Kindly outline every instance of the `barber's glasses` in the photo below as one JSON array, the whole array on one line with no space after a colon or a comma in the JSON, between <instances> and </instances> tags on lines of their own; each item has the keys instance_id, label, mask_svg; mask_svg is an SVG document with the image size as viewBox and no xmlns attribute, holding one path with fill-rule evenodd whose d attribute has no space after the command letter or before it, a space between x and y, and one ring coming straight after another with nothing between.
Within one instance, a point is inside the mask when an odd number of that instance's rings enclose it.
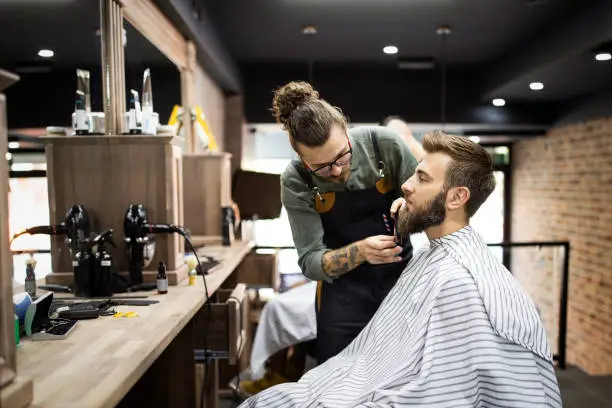
<instances>
[{"instance_id":1,"label":"barber's glasses","mask_svg":"<svg viewBox=\"0 0 612 408\"><path fill-rule=\"evenodd\" d=\"M334 166L342 168L343 167L350 163L352 155L352 147L349 139L348 144L348 150L343 153L339 156L332 162L319 167L313 170L309 170L313 173L319 176L327 176L331 175Z\"/></svg>"}]
</instances>

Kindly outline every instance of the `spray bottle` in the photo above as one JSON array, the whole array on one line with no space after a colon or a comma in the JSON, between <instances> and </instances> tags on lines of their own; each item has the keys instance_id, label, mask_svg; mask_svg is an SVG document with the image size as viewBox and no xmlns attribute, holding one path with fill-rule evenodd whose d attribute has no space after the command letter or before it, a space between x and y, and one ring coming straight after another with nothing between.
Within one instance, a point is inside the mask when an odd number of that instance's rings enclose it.
<instances>
[{"instance_id":1,"label":"spray bottle","mask_svg":"<svg viewBox=\"0 0 612 408\"><path fill-rule=\"evenodd\" d=\"M105 245L109 242L112 246L116 246L112 240L113 229L107 229L101 233L92 240L92 251L94 254L92 283L91 288L92 296L97 297L101 297L112 296L113 292L113 282L114 270L112 258Z\"/></svg>"}]
</instances>

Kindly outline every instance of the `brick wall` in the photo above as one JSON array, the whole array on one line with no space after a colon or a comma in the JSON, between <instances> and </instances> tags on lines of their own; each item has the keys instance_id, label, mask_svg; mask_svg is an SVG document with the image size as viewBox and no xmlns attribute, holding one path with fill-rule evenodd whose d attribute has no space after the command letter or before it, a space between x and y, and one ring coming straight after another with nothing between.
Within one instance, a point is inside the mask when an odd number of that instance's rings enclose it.
<instances>
[{"instance_id":1,"label":"brick wall","mask_svg":"<svg viewBox=\"0 0 612 408\"><path fill-rule=\"evenodd\" d=\"M612 117L554 129L543 137L518 143L512 150L512 227L511 236L513 241L554 240L569 240L571 244L567 343L568 363L576 365L593 375L612 374ZM539 251L513 251L512 271L535 299L541 309L545 323L554 343L556 336L559 280L562 264L562 250L543 249Z\"/></svg>"}]
</instances>

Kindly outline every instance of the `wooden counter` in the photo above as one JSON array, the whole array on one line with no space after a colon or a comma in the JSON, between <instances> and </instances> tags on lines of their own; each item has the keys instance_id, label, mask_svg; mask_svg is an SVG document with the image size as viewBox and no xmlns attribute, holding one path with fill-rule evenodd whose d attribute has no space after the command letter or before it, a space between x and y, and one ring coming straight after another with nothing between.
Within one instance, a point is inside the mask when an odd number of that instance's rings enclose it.
<instances>
[{"instance_id":1,"label":"wooden counter","mask_svg":"<svg viewBox=\"0 0 612 408\"><path fill-rule=\"evenodd\" d=\"M156 406L193 406L188 404L182 405L180 401L195 402L195 395L190 400L187 394L195 393L195 381L193 357L194 331L190 320L205 303L204 284L202 278L198 277L197 286L189 287L186 281L170 287L167 295L160 295L151 292L141 293L161 303L144 307L126 306L115 307L115 311L134 311L140 316L129 318L101 317L97 319L80 321L75 329L65 340L53 341L31 341L24 339L17 354L18 372L22 375L32 378L34 385L34 407L82 408L115 407L148 371L154 371L155 377L139 387L136 397L125 403L126 407L155 393ZM251 244L238 241L230 247L207 247L200 250L198 254L213 256L222 261L206 278L209 295L215 292L233 271L251 248Z\"/></svg>"}]
</instances>

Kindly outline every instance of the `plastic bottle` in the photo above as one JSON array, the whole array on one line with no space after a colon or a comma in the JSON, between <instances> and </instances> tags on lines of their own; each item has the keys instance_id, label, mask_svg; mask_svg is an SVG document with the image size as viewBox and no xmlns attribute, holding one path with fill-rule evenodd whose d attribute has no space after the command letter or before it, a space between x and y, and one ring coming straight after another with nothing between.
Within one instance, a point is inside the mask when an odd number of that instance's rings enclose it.
<instances>
[{"instance_id":1,"label":"plastic bottle","mask_svg":"<svg viewBox=\"0 0 612 408\"><path fill-rule=\"evenodd\" d=\"M197 274L195 268L190 270L188 275L189 277L189 286L195 286Z\"/></svg>"},{"instance_id":2,"label":"plastic bottle","mask_svg":"<svg viewBox=\"0 0 612 408\"><path fill-rule=\"evenodd\" d=\"M36 282L35 269L37 261L32 257L25 261L26 267L26 275L24 289L29 294L32 299L36 298L37 287Z\"/></svg>"},{"instance_id":3,"label":"plastic bottle","mask_svg":"<svg viewBox=\"0 0 612 408\"><path fill-rule=\"evenodd\" d=\"M15 335L15 340L16 346L19 346L20 340L20 325L19 318L15 313L14 315Z\"/></svg>"},{"instance_id":4,"label":"plastic bottle","mask_svg":"<svg viewBox=\"0 0 612 408\"><path fill-rule=\"evenodd\" d=\"M168 290L168 280L166 274L166 267L164 263L163 262L159 262L157 278L157 290L159 294L167 294Z\"/></svg>"}]
</instances>

